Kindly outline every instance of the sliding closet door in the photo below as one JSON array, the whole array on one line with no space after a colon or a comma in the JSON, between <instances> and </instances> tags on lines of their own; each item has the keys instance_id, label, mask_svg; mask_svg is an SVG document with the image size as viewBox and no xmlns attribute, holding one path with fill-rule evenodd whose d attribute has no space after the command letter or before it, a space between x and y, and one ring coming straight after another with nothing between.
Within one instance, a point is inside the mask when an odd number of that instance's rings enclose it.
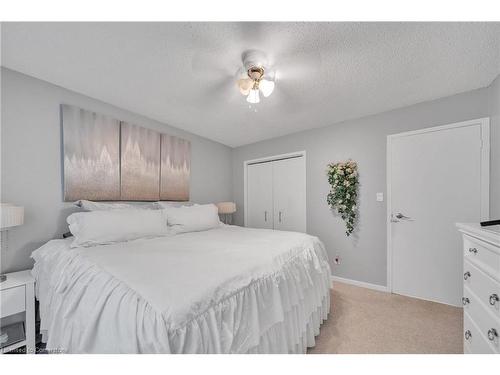
<instances>
[{"instance_id":1,"label":"sliding closet door","mask_svg":"<svg viewBox=\"0 0 500 375\"><path fill-rule=\"evenodd\" d=\"M291 231L306 232L306 178L305 157L297 157L273 162L273 186L274 208L274 229Z\"/></svg>"},{"instance_id":2,"label":"sliding closet door","mask_svg":"<svg viewBox=\"0 0 500 375\"><path fill-rule=\"evenodd\" d=\"M273 180L273 167L271 162L264 163L254 164L248 166L247 173L247 227L273 229L273 190L272 186Z\"/></svg>"}]
</instances>

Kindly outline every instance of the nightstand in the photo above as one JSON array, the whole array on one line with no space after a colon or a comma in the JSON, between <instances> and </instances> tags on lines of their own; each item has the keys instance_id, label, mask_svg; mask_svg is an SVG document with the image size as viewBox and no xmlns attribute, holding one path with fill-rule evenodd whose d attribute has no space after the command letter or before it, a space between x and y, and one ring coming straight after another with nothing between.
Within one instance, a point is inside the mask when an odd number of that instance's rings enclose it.
<instances>
[{"instance_id":1,"label":"nightstand","mask_svg":"<svg viewBox=\"0 0 500 375\"><path fill-rule=\"evenodd\" d=\"M34 280L29 270L6 274L7 280L0 283L0 319L9 316L19 313L25 312L25 340L21 341L0 349L0 353L8 352L26 345L26 353L35 353L35 308L34 285Z\"/></svg>"}]
</instances>

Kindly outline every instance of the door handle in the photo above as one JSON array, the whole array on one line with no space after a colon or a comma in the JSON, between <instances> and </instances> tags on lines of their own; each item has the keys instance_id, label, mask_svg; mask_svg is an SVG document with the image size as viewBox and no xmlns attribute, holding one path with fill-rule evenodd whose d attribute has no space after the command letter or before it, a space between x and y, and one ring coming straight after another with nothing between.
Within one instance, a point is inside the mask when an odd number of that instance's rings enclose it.
<instances>
[{"instance_id":1,"label":"door handle","mask_svg":"<svg viewBox=\"0 0 500 375\"><path fill-rule=\"evenodd\" d=\"M265 218L265 222L267 222L267 211L265 211L264 214Z\"/></svg>"},{"instance_id":2,"label":"door handle","mask_svg":"<svg viewBox=\"0 0 500 375\"><path fill-rule=\"evenodd\" d=\"M412 220L411 217L408 217L402 214L402 213L398 213L394 216L398 219L407 220Z\"/></svg>"},{"instance_id":3,"label":"door handle","mask_svg":"<svg viewBox=\"0 0 500 375\"><path fill-rule=\"evenodd\" d=\"M412 221L414 220L410 217L406 216L401 213L396 213L398 214L391 214L391 218L390 221L394 223L400 222L401 220Z\"/></svg>"},{"instance_id":4,"label":"door handle","mask_svg":"<svg viewBox=\"0 0 500 375\"><path fill-rule=\"evenodd\" d=\"M279 211L279 223L283 222L282 221L282 213L283 212Z\"/></svg>"}]
</instances>

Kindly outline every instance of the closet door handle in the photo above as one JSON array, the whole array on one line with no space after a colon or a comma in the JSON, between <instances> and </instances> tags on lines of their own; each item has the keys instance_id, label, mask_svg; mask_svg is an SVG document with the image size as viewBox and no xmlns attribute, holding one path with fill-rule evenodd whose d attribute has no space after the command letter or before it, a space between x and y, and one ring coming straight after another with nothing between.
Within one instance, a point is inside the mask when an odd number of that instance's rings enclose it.
<instances>
[{"instance_id":1,"label":"closet door handle","mask_svg":"<svg viewBox=\"0 0 500 375\"><path fill-rule=\"evenodd\" d=\"M265 222L267 222L267 211L264 212Z\"/></svg>"},{"instance_id":2,"label":"closet door handle","mask_svg":"<svg viewBox=\"0 0 500 375\"><path fill-rule=\"evenodd\" d=\"M283 212L279 211L279 223L283 222L282 221L282 213Z\"/></svg>"}]
</instances>

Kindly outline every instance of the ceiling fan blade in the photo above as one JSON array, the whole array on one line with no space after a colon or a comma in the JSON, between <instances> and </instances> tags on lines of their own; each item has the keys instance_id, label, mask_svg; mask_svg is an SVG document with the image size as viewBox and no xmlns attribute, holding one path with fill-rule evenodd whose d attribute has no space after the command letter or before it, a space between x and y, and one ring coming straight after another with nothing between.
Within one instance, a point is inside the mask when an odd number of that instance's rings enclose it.
<instances>
[{"instance_id":1,"label":"ceiling fan blade","mask_svg":"<svg viewBox=\"0 0 500 375\"><path fill-rule=\"evenodd\" d=\"M303 109L312 105L317 101L317 97L314 95L303 95L304 86L302 83L298 84L295 82L287 80L280 81L277 81L275 88L271 96L266 100L275 103L276 106L286 108L286 113L300 113Z\"/></svg>"},{"instance_id":2,"label":"ceiling fan blade","mask_svg":"<svg viewBox=\"0 0 500 375\"><path fill-rule=\"evenodd\" d=\"M317 51L309 53L287 54L279 57L276 66L277 76L278 74L280 78L304 80L310 77L321 75L321 69L322 63L321 54Z\"/></svg>"},{"instance_id":3,"label":"ceiling fan blade","mask_svg":"<svg viewBox=\"0 0 500 375\"><path fill-rule=\"evenodd\" d=\"M241 63L238 59L238 56L228 59L227 58L221 59L221 54L214 50L199 50L192 56L191 63L191 69L194 76L201 77L219 75L223 76L230 75L234 75L240 66L241 68Z\"/></svg>"},{"instance_id":4,"label":"ceiling fan blade","mask_svg":"<svg viewBox=\"0 0 500 375\"><path fill-rule=\"evenodd\" d=\"M198 103L202 103L207 106L218 105L222 103L229 103L241 98L238 93L234 86L234 76L226 76L221 79L218 78L210 81L211 82L200 82L200 87L196 95L199 99Z\"/></svg>"}]
</instances>

